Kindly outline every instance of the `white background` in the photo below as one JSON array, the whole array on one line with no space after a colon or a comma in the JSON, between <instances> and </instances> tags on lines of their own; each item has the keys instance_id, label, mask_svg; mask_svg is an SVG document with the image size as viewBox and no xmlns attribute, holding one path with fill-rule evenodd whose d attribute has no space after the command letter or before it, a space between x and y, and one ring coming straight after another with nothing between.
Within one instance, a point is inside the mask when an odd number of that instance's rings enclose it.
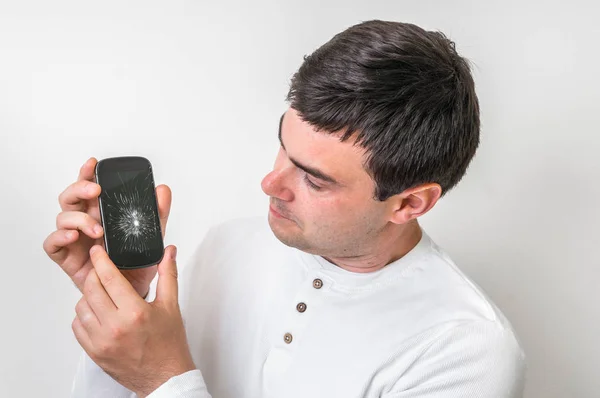
<instances>
[{"instance_id":1,"label":"white background","mask_svg":"<svg viewBox=\"0 0 600 398\"><path fill-rule=\"evenodd\" d=\"M80 350L70 328L79 294L60 268L46 257L41 244L55 226L59 193L76 178L80 166L90 156L142 155L152 160L157 184L166 183L173 189L173 205L165 244L177 244L182 265L211 224L239 216L266 214L269 199L260 190L260 181L272 166L278 146L277 128L291 76L304 56L350 25L372 18L412 22L430 30L441 30L457 43L458 52L472 61L482 112L482 144L465 180L422 220L424 227L491 296L514 324L530 361L526 398L598 397L600 393L600 262L595 249L599 246L600 146L598 123L600 98L598 6L591 3L426 1L316 1L158 2L4 1L0 1L0 147L1 263L0 397L67 397Z\"/></svg>"}]
</instances>

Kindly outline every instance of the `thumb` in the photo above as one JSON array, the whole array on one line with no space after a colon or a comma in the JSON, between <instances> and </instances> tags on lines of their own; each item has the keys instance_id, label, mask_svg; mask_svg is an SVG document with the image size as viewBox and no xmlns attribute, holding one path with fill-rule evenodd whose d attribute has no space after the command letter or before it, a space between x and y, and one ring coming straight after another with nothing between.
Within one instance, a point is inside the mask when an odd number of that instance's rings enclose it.
<instances>
[{"instance_id":1,"label":"thumb","mask_svg":"<svg viewBox=\"0 0 600 398\"><path fill-rule=\"evenodd\" d=\"M161 302L167 304L178 304L178 273L176 261L177 248L173 245L168 246L164 256L158 267L158 276L156 296L155 301Z\"/></svg>"}]
</instances>

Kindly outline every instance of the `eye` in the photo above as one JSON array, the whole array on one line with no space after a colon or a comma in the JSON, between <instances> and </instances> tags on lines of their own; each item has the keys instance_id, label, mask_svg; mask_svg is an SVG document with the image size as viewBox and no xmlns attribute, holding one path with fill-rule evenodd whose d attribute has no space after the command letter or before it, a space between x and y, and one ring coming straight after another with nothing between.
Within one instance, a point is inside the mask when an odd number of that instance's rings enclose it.
<instances>
[{"instance_id":1,"label":"eye","mask_svg":"<svg viewBox=\"0 0 600 398\"><path fill-rule=\"evenodd\" d=\"M308 174L305 173L304 175L304 179L308 186L312 189L318 191L322 189L323 188L315 184L308 178Z\"/></svg>"}]
</instances>

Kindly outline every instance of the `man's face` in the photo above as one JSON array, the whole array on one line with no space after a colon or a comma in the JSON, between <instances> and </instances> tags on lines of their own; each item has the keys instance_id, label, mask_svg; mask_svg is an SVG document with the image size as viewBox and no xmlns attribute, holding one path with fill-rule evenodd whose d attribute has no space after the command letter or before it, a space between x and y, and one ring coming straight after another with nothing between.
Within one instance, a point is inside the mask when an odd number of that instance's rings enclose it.
<instances>
[{"instance_id":1,"label":"man's face","mask_svg":"<svg viewBox=\"0 0 600 398\"><path fill-rule=\"evenodd\" d=\"M277 238L285 244L313 254L335 257L348 257L365 254L374 243L380 230L386 226L387 203L373 200L374 182L362 166L364 149L352 145L353 139L341 143L338 136L316 131L307 123L301 120L297 112L289 107L283 118L280 133L281 145L272 171L261 182L262 190L271 197L270 206L284 217L277 217L270 209L268 218L270 226ZM308 168L318 173L306 172L302 167ZM319 177L318 172L324 174Z\"/></svg>"}]
</instances>

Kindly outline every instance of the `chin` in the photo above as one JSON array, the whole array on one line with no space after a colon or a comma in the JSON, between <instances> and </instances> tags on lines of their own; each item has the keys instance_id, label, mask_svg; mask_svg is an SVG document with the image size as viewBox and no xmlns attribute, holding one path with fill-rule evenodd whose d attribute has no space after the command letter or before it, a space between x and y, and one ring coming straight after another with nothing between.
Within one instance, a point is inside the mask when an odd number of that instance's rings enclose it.
<instances>
[{"instance_id":1,"label":"chin","mask_svg":"<svg viewBox=\"0 0 600 398\"><path fill-rule=\"evenodd\" d=\"M298 231L292 230L281 225L278 221L282 220L272 220L269 216L269 225L273 233L277 239L285 245L291 247L301 250L305 251L308 247L302 236L298 234Z\"/></svg>"}]
</instances>

